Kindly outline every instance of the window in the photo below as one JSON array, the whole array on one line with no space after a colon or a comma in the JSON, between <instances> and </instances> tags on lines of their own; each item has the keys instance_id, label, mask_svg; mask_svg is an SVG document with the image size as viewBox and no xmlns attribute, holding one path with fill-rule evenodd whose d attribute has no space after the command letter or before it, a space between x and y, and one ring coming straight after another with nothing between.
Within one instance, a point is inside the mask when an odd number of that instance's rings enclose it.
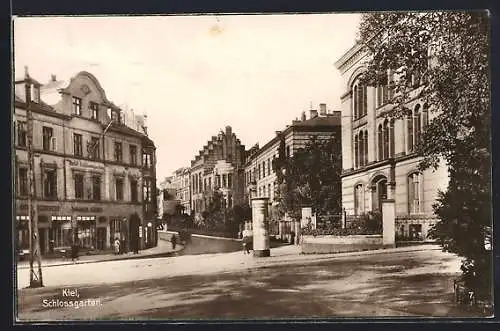
<instances>
[{"instance_id":1,"label":"window","mask_svg":"<svg viewBox=\"0 0 500 331\"><path fill-rule=\"evenodd\" d=\"M28 173L27 168L19 168L18 172L19 180L19 188L18 195L21 196L28 196L29 192L28 187Z\"/></svg>"},{"instance_id":2,"label":"window","mask_svg":"<svg viewBox=\"0 0 500 331\"><path fill-rule=\"evenodd\" d=\"M115 180L115 184L116 200L121 201L124 199L123 196L123 187L124 183L123 182L123 178L116 178Z\"/></svg>"},{"instance_id":3,"label":"window","mask_svg":"<svg viewBox=\"0 0 500 331\"><path fill-rule=\"evenodd\" d=\"M22 121L18 121L17 124L17 136L18 142L17 140L18 145L22 147L26 147L27 145L27 138L26 140L27 132L27 126L26 122Z\"/></svg>"},{"instance_id":4,"label":"window","mask_svg":"<svg viewBox=\"0 0 500 331\"><path fill-rule=\"evenodd\" d=\"M204 178L203 181L203 187L204 191L207 191L207 178Z\"/></svg>"},{"instance_id":5,"label":"window","mask_svg":"<svg viewBox=\"0 0 500 331\"><path fill-rule=\"evenodd\" d=\"M92 177L92 196L93 200L98 201L102 200L101 199L101 177L96 175Z\"/></svg>"},{"instance_id":6,"label":"window","mask_svg":"<svg viewBox=\"0 0 500 331\"><path fill-rule=\"evenodd\" d=\"M354 168L358 168L359 166L359 139L358 135L355 135L354 140Z\"/></svg>"},{"instance_id":7,"label":"window","mask_svg":"<svg viewBox=\"0 0 500 331\"><path fill-rule=\"evenodd\" d=\"M410 214L415 213L419 213L420 211L420 194L421 196L420 188L420 179L421 175L418 173L413 173L409 175L408 180L408 204L409 212Z\"/></svg>"},{"instance_id":8,"label":"window","mask_svg":"<svg viewBox=\"0 0 500 331\"><path fill-rule=\"evenodd\" d=\"M364 210L363 195L363 188L362 184L359 184L355 186L354 193L354 211L355 215L360 215L362 214Z\"/></svg>"},{"instance_id":9,"label":"window","mask_svg":"<svg viewBox=\"0 0 500 331\"><path fill-rule=\"evenodd\" d=\"M232 178L232 174L228 174L228 180L227 178L228 182L228 188L232 188L233 186Z\"/></svg>"},{"instance_id":10,"label":"window","mask_svg":"<svg viewBox=\"0 0 500 331\"><path fill-rule=\"evenodd\" d=\"M286 156L289 157L291 156L290 146L287 146L286 149Z\"/></svg>"},{"instance_id":11,"label":"window","mask_svg":"<svg viewBox=\"0 0 500 331\"><path fill-rule=\"evenodd\" d=\"M77 156L83 156L82 137L82 135L80 134L76 134L75 132L74 137L74 155Z\"/></svg>"},{"instance_id":12,"label":"window","mask_svg":"<svg viewBox=\"0 0 500 331\"><path fill-rule=\"evenodd\" d=\"M33 102L38 103L40 102L40 90L39 86L31 85L31 97Z\"/></svg>"},{"instance_id":13,"label":"window","mask_svg":"<svg viewBox=\"0 0 500 331\"><path fill-rule=\"evenodd\" d=\"M152 165L152 155L148 152L143 152L142 156L143 166L143 167L147 168L150 168Z\"/></svg>"},{"instance_id":14,"label":"window","mask_svg":"<svg viewBox=\"0 0 500 331\"><path fill-rule=\"evenodd\" d=\"M120 162L122 162L123 157L122 150L122 143L120 142L115 142L114 145L114 153L115 161Z\"/></svg>"},{"instance_id":15,"label":"window","mask_svg":"<svg viewBox=\"0 0 500 331\"><path fill-rule=\"evenodd\" d=\"M366 86L362 85L358 82L354 85L353 90L353 113L354 119L357 119L362 117L366 115L367 113L367 90Z\"/></svg>"},{"instance_id":16,"label":"window","mask_svg":"<svg viewBox=\"0 0 500 331\"><path fill-rule=\"evenodd\" d=\"M228 175L224 174L222 176L222 187L226 188L227 186L227 176Z\"/></svg>"},{"instance_id":17,"label":"window","mask_svg":"<svg viewBox=\"0 0 500 331\"><path fill-rule=\"evenodd\" d=\"M91 114L91 119L97 120L99 117L99 106L98 104L94 102L90 102L89 106Z\"/></svg>"},{"instance_id":18,"label":"window","mask_svg":"<svg viewBox=\"0 0 500 331\"><path fill-rule=\"evenodd\" d=\"M271 175L271 161L269 158L268 163L268 175Z\"/></svg>"},{"instance_id":19,"label":"window","mask_svg":"<svg viewBox=\"0 0 500 331\"><path fill-rule=\"evenodd\" d=\"M361 131L357 136L356 134L354 138L355 160L355 167L358 168L367 165L368 161L368 133L365 129L365 131Z\"/></svg>"},{"instance_id":20,"label":"window","mask_svg":"<svg viewBox=\"0 0 500 331\"><path fill-rule=\"evenodd\" d=\"M133 179L130 180L131 197L131 201L133 202L137 202L138 200L138 191L137 186L138 184L137 180Z\"/></svg>"},{"instance_id":21,"label":"window","mask_svg":"<svg viewBox=\"0 0 500 331\"><path fill-rule=\"evenodd\" d=\"M44 198L48 198L51 199L57 198L57 179L56 170L52 169L50 170L45 170L44 173L43 186Z\"/></svg>"},{"instance_id":22,"label":"window","mask_svg":"<svg viewBox=\"0 0 500 331\"><path fill-rule=\"evenodd\" d=\"M209 189L212 189L212 184L211 177L209 177L208 180L208 185Z\"/></svg>"},{"instance_id":23,"label":"window","mask_svg":"<svg viewBox=\"0 0 500 331\"><path fill-rule=\"evenodd\" d=\"M428 108L425 104L422 111L420 110L421 106L417 104L414 109L412 114L408 115L407 120L407 134L408 138L407 151L409 153L414 152L416 147L421 141L423 132L426 128L428 124Z\"/></svg>"},{"instance_id":24,"label":"window","mask_svg":"<svg viewBox=\"0 0 500 331\"><path fill-rule=\"evenodd\" d=\"M53 135L53 129L49 127L45 127L45 125L42 129L43 137L43 150L48 151L52 150L51 149L51 142Z\"/></svg>"},{"instance_id":25,"label":"window","mask_svg":"<svg viewBox=\"0 0 500 331\"><path fill-rule=\"evenodd\" d=\"M119 110L111 110L111 119L116 123L121 123L120 113Z\"/></svg>"},{"instance_id":26,"label":"window","mask_svg":"<svg viewBox=\"0 0 500 331\"><path fill-rule=\"evenodd\" d=\"M91 139L89 153L90 158L96 160L100 159L100 139L97 137L91 137Z\"/></svg>"},{"instance_id":27,"label":"window","mask_svg":"<svg viewBox=\"0 0 500 331\"><path fill-rule=\"evenodd\" d=\"M73 114L76 115L81 116L82 100L83 99L76 97L71 98L73 99L72 106L73 106L72 111L73 109Z\"/></svg>"},{"instance_id":28,"label":"window","mask_svg":"<svg viewBox=\"0 0 500 331\"><path fill-rule=\"evenodd\" d=\"M221 185L220 180L220 175L216 175L215 178L215 184L217 188L220 188Z\"/></svg>"},{"instance_id":29,"label":"window","mask_svg":"<svg viewBox=\"0 0 500 331\"><path fill-rule=\"evenodd\" d=\"M262 165L258 164L258 171L257 180L260 180L261 178L261 166Z\"/></svg>"},{"instance_id":30,"label":"window","mask_svg":"<svg viewBox=\"0 0 500 331\"><path fill-rule=\"evenodd\" d=\"M378 157L379 161L383 160L384 158L383 139L383 129L382 124L379 124L378 129Z\"/></svg>"},{"instance_id":31,"label":"window","mask_svg":"<svg viewBox=\"0 0 500 331\"><path fill-rule=\"evenodd\" d=\"M76 199L83 199L84 197L84 178L83 174L74 174L73 179L74 177L75 200Z\"/></svg>"},{"instance_id":32,"label":"window","mask_svg":"<svg viewBox=\"0 0 500 331\"><path fill-rule=\"evenodd\" d=\"M266 176L266 163L264 160L262 163L262 178L265 178Z\"/></svg>"},{"instance_id":33,"label":"window","mask_svg":"<svg viewBox=\"0 0 500 331\"><path fill-rule=\"evenodd\" d=\"M145 202L151 202L151 187L150 180L148 179L144 179L143 184L143 198Z\"/></svg>"},{"instance_id":34,"label":"window","mask_svg":"<svg viewBox=\"0 0 500 331\"><path fill-rule=\"evenodd\" d=\"M271 188L271 184L268 184L268 197L271 197L272 194L271 191L272 193Z\"/></svg>"},{"instance_id":35,"label":"window","mask_svg":"<svg viewBox=\"0 0 500 331\"><path fill-rule=\"evenodd\" d=\"M135 145L131 145L129 146L130 158L130 163L133 165L137 165L137 147Z\"/></svg>"}]
</instances>

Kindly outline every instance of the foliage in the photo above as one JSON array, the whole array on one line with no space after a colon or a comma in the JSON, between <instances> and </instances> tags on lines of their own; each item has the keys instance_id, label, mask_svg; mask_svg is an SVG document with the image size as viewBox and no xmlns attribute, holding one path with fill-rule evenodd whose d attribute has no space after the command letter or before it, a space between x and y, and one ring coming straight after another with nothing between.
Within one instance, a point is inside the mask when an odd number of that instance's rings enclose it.
<instances>
[{"instance_id":1,"label":"foliage","mask_svg":"<svg viewBox=\"0 0 500 331\"><path fill-rule=\"evenodd\" d=\"M278 192L277 197L277 214L281 217L286 213L293 218L298 220L301 216L301 208L307 206L312 207L313 211L319 214L325 213L340 213L341 188L340 183L341 164L340 153L340 141L332 137L328 139L319 139L315 136L311 136L305 147L294 152L293 156L287 158L284 149L284 140L280 143L278 156L273 163L273 168L277 175Z\"/></svg>"},{"instance_id":2,"label":"foliage","mask_svg":"<svg viewBox=\"0 0 500 331\"><path fill-rule=\"evenodd\" d=\"M408 103L415 98L430 106L432 119L423 133L416 150L422 157L420 169L437 168L443 159L450 172L450 182L446 192L441 192L434 208L440 220L430 234L447 250L465 257L462 269L467 286L483 297L491 295L492 252L484 249L485 235L491 229L490 144L490 84L489 73L490 17L488 11L436 12L422 13L410 12L371 13L362 16L359 32L359 42L364 45L368 56L365 64L367 69L361 80L372 86L389 83L392 93L389 101L395 108L384 115L391 118L402 118L412 113Z\"/></svg>"}]
</instances>

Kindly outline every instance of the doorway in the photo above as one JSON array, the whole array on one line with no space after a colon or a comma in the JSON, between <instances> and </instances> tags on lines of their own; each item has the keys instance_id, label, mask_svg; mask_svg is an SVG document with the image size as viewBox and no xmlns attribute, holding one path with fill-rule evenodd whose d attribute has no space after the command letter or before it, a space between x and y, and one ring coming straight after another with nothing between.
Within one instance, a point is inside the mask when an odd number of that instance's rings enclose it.
<instances>
[{"instance_id":1,"label":"doorway","mask_svg":"<svg viewBox=\"0 0 500 331\"><path fill-rule=\"evenodd\" d=\"M385 176L378 176L373 180L372 185L373 189L372 194L372 210L381 212L382 210L382 201L386 199L387 199L387 180Z\"/></svg>"}]
</instances>

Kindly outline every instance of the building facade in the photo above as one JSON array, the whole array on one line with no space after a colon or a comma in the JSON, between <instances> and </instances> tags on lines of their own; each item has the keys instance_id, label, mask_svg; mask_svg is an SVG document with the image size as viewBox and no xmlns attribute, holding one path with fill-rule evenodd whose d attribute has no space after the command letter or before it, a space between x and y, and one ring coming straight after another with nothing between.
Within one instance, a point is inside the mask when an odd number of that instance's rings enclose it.
<instances>
[{"instance_id":1,"label":"building facade","mask_svg":"<svg viewBox=\"0 0 500 331\"><path fill-rule=\"evenodd\" d=\"M139 231L139 227L147 227L141 187L155 178L145 176L141 155L145 153L144 134L130 128L121 122L120 109L106 98L105 92L95 77L87 72L80 72L68 82L57 80L53 75L47 84L40 84L26 74L24 78L15 81L13 128L14 134L13 141L15 209L15 223L17 245L24 248L29 247L28 227L28 217L27 128L26 110L29 105L32 112L35 185L41 253L45 254L54 248L70 246L75 239L82 248L102 250L110 248L115 238L120 238L128 249L136 243L144 248L144 237ZM130 221L132 213L138 215L139 223ZM147 169L154 169L155 159L151 159Z\"/></svg>"},{"instance_id":2,"label":"building facade","mask_svg":"<svg viewBox=\"0 0 500 331\"><path fill-rule=\"evenodd\" d=\"M338 153L341 153L341 145L340 112L336 111L328 112L325 104L319 104L320 111L314 110L310 110L309 119L304 112L300 120L295 120L282 131L277 131L276 136L260 148L256 145L249 151L245 166L245 180L248 202L250 205L250 199L258 197L265 197L269 198L270 204L275 205L276 192L278 188L277 177L273 167L273 160L279 156L279 147L282 142L285 147L286 157L291 157L299 149L304 148L313 136L319 139L329 139L334 136L336 139ZM283 237L289 236L292 230L291 220L287 219L277 221L278 226L272 231Z\"/></svg>"},{"instance_id":3,"label":"building facade","mask_svg":"<svg viewBox=\"0 0 500 331\"><path fill-rule=\"evenodd\" d=\"M415 148L432 116L428 106L415 99L407 105L412 111L411 115L403 119L390 119L384 116L393 107L388 102L392 93L388 86L371 87L362 85L359 79L364 71L363 60L366 55L361 45L356 44L335 63L342 76L344 92L341 98L342 106L342 204L348 217L359 215L371 211L381 211L381 202L387 199L394 200L396 217L396 238L425 239L429 229L436 221L432 206L436 199L439 190L445 190L448 182L448 173L445 166L441 166L435 171L431 169L420 172L417 167L421 159L415 152ZM390 82L392 74L388 73Z\"/></svg>"},{"instance_id":4,"label":"building facade","mask_svg":"<svg viewBox=\"0 0 500 331\"><path fill-rule=\"evenodd\" d=\"M222 193L224 207L230 208L235 205L243 202L244 196L244 175L245 147L233 132L231 126L226 126L225 131L221 131L218 135L211 138L191 163L190 172L191 210L195 217L200 217L201 213L207 209L216 190Z\"/></svg>"}]
</instances>

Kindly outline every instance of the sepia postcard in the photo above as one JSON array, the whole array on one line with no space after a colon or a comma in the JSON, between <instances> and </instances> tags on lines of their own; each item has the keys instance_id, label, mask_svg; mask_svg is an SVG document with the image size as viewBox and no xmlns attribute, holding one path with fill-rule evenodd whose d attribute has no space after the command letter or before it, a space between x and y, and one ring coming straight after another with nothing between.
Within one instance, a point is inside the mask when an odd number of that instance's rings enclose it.
<instances>
[{"instance_id":1,"label":"sepia postcard","mask_svg":"<svg viewBox=\"0 0 500 331\"><path fill-rule=\"evenodd\" d=\"M219 14L134 16L13 16L12 137L13 246L16 323L153 320L169 321L382 318L490 318L494 317L491 176L490 12L483 11L381 12L286 14Z\"/></svg>"}]
</instances>

